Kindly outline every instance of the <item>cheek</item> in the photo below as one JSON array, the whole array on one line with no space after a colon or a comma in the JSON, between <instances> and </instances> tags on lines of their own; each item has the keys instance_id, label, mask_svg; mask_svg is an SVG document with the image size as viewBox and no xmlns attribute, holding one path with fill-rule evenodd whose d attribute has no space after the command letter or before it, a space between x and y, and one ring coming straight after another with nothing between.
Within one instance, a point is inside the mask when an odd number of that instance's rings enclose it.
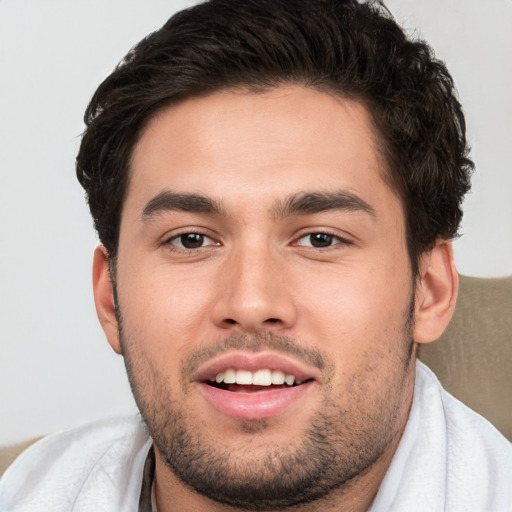
<instances>
[{"instance_id":1,"label":"cheek","mask_svg":"<svg viewBox=\"0 0 512 512\"><path fill-rule=\"evenodd\" d=\"M407 319L411 297L410 280L407 271L395 272L390 268L393 264L388 266L384 264L367 268L364 272L356 268L330 269L317 273L307 286L303 287L302 298L300 307L307 331L327 349L330 343L333 351L362 352L364 347L371 348L374 343L385 343L388 338L391 343L403 332L404 323Z\"/></svg>"},{"instance_id":2,"label":"cheek","mask_svg":"<svg viewBox=\"0 0 512 512\"><path fill-rule=\"evenodd\" d=\"M403 372L408 372L409 338L405 328L409 313L411 296L410 283L406 273L404 279L397 276L394 281L381 278L375 271L367 276L355 272L337 275L337 279L326 279L317 283L322 290L310 295L309 309L303 315L310 320L307 327L308 335L331 356L335 369L331 390L335 393L337 401L347 407L351 404L356 408L371 409L371 403L394 403L403 385Z\"/></svg>"},{"instance_id":3,"label":"cheek","mask_svg":"<svg viewBox=\"0 0 512 512\"><path fill-rule=\"evenodd\" d=\"M182 353L186 353L188 345L197 341L199 334L205 330L204 322L207 317L211 289L204 280L179 272L171 272L153 266L150 270L139 267L138 272L126 273L123 284L119 289L119 299L125 332L137 333L137 343L144 346L145 351L162 360L175 359Z\"/></svg>"}]
</instances>

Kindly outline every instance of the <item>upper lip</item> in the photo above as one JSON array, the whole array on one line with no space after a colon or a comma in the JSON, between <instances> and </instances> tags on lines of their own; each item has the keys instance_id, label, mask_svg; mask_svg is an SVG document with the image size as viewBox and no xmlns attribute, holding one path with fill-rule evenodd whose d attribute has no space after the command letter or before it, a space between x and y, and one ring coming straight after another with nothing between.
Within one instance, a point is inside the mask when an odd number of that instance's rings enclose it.
<instances>
[{"instance_id":1,"label":"upper lip","mask_svg":"<svg viewBox=\"0 0 512 512\"><path fill-rule=\"evenodd\" d=\"M192 381L201 382L214 380L217 374L231 368L238 370L247 370L253 372L262 369L280 370L287 374L295 376L296 380L303 382L310 379L319 380L319 370L316 368L279 353L273 352L257 352L237 351L218 356L201 365L192 376Z\"/></svg>"}]
</instances>

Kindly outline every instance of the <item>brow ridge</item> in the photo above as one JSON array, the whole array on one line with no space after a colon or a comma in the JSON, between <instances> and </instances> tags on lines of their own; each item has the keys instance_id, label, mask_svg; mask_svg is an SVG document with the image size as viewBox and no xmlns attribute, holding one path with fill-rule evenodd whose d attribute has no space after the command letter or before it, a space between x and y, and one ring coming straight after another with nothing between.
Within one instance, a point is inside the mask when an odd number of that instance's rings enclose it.
<instances>
[{"instance_id":1,"label":"brow ridge","mask_svg":"<svg viewBox=\"0 0 512 512\"><path fill-rule=\"evenodd\" d=\"M222 206L219 202L211 198L199 194L191 193L178 193L168 190L164 190L147 202L142 212L142 220L146 220L162 213L172 211L177 211L217 215L226 215Z\"/></svg>"},{"instance_id":2,"label":"brow ridge","mask_svg":"<svg viewBox=\"0 0 512 512\"><path fill-rule=\"evenodd\" d=\"M373 217L377 216L374 208L361 198L352 192L342 190L331 192L305 192L293 194L284 200L277 201L271 209L271 214L277 219L298 215L311 215L331 210L340 210L366 213ZM192 193L179 193L168 190L164 190L147 202L142 212L142 220L145 221L164 212L177 211L215 215L228 216L221 202L203 195Z\"/></svg>"},{"instance_id":3,"label":"brow ridge","mask_svg":"<svg viewBox=\"0 0 512 512\"><path fill-rule=\"evenodd\" d=\"M285 200L277 204L273 209L273 213L275 217L280 218L296 215L310 215L331 210L340 210L366 213L373 217L376 217L376 213L373 207L354 193L344 190L329 192L312 192L293 194Z\"/></svg>"}]
</instances>

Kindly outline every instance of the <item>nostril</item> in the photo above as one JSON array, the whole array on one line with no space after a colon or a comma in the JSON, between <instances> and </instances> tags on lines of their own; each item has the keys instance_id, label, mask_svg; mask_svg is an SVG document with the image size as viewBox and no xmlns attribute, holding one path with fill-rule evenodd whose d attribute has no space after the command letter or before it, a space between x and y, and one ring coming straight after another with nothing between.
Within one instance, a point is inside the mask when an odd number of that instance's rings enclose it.
<instances>
[{"instance_id":1,"label":"nostril","mask_svg":"<svg viewBox=\"0 0 512 512\"><path fill-rule=\"evenodd\" d=\"M227 317L222 320L219 326L225 329L230 329L238 327L244 330L251 331L256 331L260 329L272 329L277 328L284 324L283 320L279 318L271 317L266 319L262 321L258 321L254 319L250 318L241 319L242 321Z\"/></svg>"}]
</instances>

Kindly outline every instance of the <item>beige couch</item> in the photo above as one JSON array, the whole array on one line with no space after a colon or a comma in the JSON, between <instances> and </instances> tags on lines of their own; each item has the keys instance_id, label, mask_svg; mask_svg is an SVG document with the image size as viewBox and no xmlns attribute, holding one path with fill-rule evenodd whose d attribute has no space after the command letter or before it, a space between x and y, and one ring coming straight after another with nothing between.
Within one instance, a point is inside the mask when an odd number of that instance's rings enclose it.
<instances>
[{"instance_id":1,"label":"beige couch","mask_svg":"<svg viewBox=\"0 0 512 512\"><path fill-rule=\"evenodd\" d=\"M441 338L435 342L421 347L420 359L433 369L446 389L462 401L488 419L512 442L512 277L488 279L461 276L458 304L453 318L448 328ZM18 454L33 441L21 444L0 448L0 475Z\"/></svg>"},{"instance_id":2,"label":"beige couch","mask_svg":"<svg viewBox=\"0 0 512 512\"><path fill-rule=\"evenodd\" d=\"M504 278L480 278L461 276L458 302L453 319L441 338L433 343L421 347L419 358L432 368L446 389L467 405L491 421L508 439L512 441L512 276Z\"/></svg>"}]
</instances>

